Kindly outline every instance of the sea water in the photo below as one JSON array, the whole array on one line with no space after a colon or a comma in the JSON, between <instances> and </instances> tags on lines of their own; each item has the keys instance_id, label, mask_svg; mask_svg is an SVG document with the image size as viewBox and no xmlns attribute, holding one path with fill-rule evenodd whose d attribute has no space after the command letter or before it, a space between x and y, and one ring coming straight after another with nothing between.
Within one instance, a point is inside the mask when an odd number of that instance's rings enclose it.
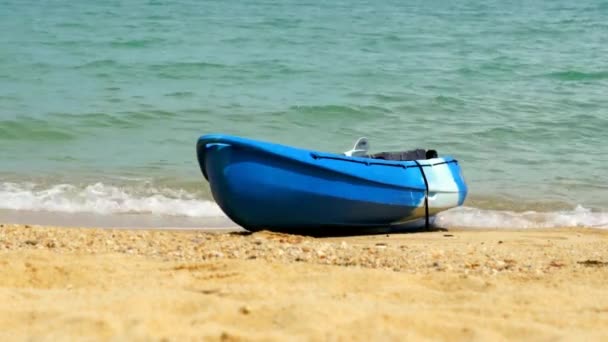
<instances>
[{"instance_id":1,"label":"sea water","mask_svg":"<svg viewBox=\"0 0 608 342\"><path fill-rule=\"evenodd\" d=\"M389 0L313 1L184 1L30 1L0 0L0 222L15 218L25 222L41 214L71 215L73 225L82 217L130 217L132 225L151 220L159 225L203 226L213 218L224 217L214 202L196 161L195 142L200 135L214 131L326 151L345 152L361 136L369 137L373 152L430 147L460 160L470 192L464 208L446 212L437 219L442 226L493 227L608 226L608 4L604 1L397 1Z\"/></svg>"}]
</instances>

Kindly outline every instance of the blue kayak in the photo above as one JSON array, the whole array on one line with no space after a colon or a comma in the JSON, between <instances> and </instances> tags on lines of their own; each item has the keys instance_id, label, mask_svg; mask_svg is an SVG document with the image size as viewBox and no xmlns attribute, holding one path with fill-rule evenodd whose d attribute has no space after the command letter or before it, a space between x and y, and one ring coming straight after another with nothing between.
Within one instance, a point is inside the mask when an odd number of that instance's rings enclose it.
<instances>
[{"instance_id":1,"label":"blue kayak","mask_svg":"<svg viewBox=\"0 0 608 342\"><path fill-rule=\"evenodd\" d=\"M351 156L343 154L320 152L228 135L212 134L200 137L197 143L197 156L202 173L209 183L214 199L229 218L247 230L254 231L265 229L279 231L316 230L321 229L331 233L347 233L350 229L381 228L411 224L429 224L437 213L463 204L468 191L458 163L453 157L432 155L430 159L408 160L393 160L385 154L365 156Z\"/></svg>"}]
</instances>

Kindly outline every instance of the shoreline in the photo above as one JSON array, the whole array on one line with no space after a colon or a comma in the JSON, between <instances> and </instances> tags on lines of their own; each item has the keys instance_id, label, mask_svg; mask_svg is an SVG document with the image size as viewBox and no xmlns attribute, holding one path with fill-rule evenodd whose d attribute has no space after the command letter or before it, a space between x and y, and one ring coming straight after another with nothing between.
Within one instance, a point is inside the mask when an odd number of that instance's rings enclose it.
<instances>
[{"instance_id":1,"label":"shoreline","mask_svg":"<svg viewBox=\"0 0 608 342\"><path fill-rule=\"evenodd\" d=\"M183 228L190 229L199 229L196 227L203 227L213 229L242 229L224 215L219 216L197 217L188 217L157 215L125 214L106 214L86 212L62 212L27 210L18 210L0 209L0 224L28 225L35 226L35 225L68 228L73 228L86 227L104 229L158 229L172 228L179 229Z\"/></svg>"},{"instance_id":2,"label":"shoreline","mask_svg":"<svg viewBox=\"0 0 608 342\"><path fill-rule=\"evenodd\" d=\"M223 230L243 229L216 208L218 213L208 216L179 216L137 213L110 213L74 212L0 209L0 222L13 224L67 227L93 227L97 228L156 229L174 228L179 229L201 229L201 227ZM543 212L530 211L514 212L464 206L440 212L435 219L436 226L447 229L539 229L565 227L576 229L582 228L603 229L608 229L608 212L602 211L594 211L578 206L572 210ZM402 228L396 227L394 233Z\"/></svg>"},{"instance_id":3,"label":"shoreline","mask_svg":"<svg viewBox=\"0 0 608 342\"><path fill-rule=\"evenodd\" d=\"M577 339L600 340L608 338L608 298L605 294L605 285L608 281L608 230L577 228L557 229L473 229L321 238L266 232L212 232L199 230L74 228L0 224L0 337L20 340L70 338L159 340L198 339L223 340L344 339L355 340L382 339L500 340Z\"/></svg>"}]
</instances>

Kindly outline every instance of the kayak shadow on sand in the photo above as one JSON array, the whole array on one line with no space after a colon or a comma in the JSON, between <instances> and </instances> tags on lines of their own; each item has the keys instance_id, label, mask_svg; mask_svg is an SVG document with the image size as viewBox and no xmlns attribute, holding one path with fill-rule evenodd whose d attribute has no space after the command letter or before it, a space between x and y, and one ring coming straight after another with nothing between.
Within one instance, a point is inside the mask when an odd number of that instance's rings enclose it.
<instances>
[{"instance_id":1,"label":"kayak shadow on sand","mask_svg":"<svg viewBox=\"0 0 608 342\"><path fill-rule=\"evenodd\" d=\"M431 225L429 228L421 227L412 228L411 226L397 226L373 228L360 228L360 227L333 229L325 227L315 228L291 228L267 230L263 229L254 231L245 231L233 232L229 234L235 235L248 236L260 232L266 231L266 232L316 237L321 238L372 235L395 234L429 233L430 232L447 232L448 229L441 227Z\"/></svg>"}]
</instances>

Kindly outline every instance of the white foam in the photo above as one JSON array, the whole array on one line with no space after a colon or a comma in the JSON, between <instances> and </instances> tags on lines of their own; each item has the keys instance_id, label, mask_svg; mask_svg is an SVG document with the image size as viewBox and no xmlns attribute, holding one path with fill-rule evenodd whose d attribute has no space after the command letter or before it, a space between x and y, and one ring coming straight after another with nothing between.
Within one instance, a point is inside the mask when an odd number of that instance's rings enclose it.
<instances>
[{"instance_id":1,"label":"white foam","mask_svg":"<svg viewBox=\"0 0 608 342\"><path fill-rule=\"evenodd\" d=\"M226 217L214 201L199 198L201 196L187 191L164 188L158 188L144 184L137 187L124 187L99 183L80 186L65 184L46 186L33 183L6 183L0 183L0 209L14 210L56 212L65 213L126 214L143 214L176 217L197 218ZM571 210L544 212L529 211L523 212L490 210L468 207L455 208L438 214L434 224L447 228L455 227L470 228L540 228L563 227L587 227L608 229L608 212L599 212L578 206Z\"/></svg>"},{"instance_id":2,"label":"white foam","mask_svg":"<svg viewBox=\"0 0 608 342\"><path fill-rule=\"evenodd\" d=\"M549 212L541 212L531 211L521 212L489 210L467 207L463 207L452 209L442 213L438 214L435 223L437 226L448 228L452 227L475 228L538 228L571 227L608 228L608 212L595 212L582 206L578 206L572 210L568 210Z\"/></svg>"},{"instance_id":3,"label":"white foam","mask_svg":"<svg viewBox=\"0 0 608 342\"><path fill-rule=\"evenodd\" d=\"M46 187L31 183L0 183L0 209L60 212L69 213L128 214L151 214L169 216L198 217L211 217L224 216L221 210L214 202L198 198L193 194L184 190L162 189L147 186L139 189L134 189L97 183L80 187L68 184L62 184Z\"/></svg>"}]
</instances>

